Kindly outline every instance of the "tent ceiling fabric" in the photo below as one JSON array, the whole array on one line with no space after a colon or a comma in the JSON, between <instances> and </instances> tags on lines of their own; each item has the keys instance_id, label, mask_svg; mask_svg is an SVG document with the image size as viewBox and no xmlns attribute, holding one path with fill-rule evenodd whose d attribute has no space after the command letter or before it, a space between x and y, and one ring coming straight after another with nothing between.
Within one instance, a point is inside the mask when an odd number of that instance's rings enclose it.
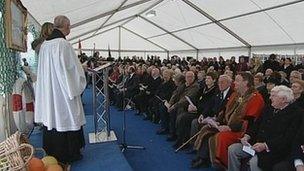
<instances>
[{"instance_id":1,"label":"tent ceiling fabric","mask_svg":"<svg viewBox=\"0 0 304 171\"><path fill-rule=\"evenodd\" d=\"M118 49L118 45L117 43L119 38L118 34L119 36L118 28L115 28L113 29L95 37L93 37L89 39L85 40L81 42L81 45L83 49L93 49L94 47L94 42L96 47L96 49L107 49L109 45L111 49ZM78 48L78 44L77 43L73 45L76 48ZM105 40L107 41L104 41Z\"/></svg>"},{"instance_id":2,"label":"tent ceiling fabric","mask_svg":"<svg viewBox=\"0 0 304 171\"><path fill-rule=\"evenodd\" d=\"M119 31L118 26L122 26L129 30L121 29L121 48L125 50L156 50L165 51L164 49L171 51L235 47L244 47L244 44L224 29L200 13L182 0L128 0L123 4L124 0L88 0L84 1L78 0L21 0L24 5L32 15L41 24L47 21L53 21L53 18L58 15L65 15L69 17L72 25L78 23L72 30L68 37L74 44L78 42L78 38L82 40L82 47L89 48L93 48L93 43L96 43L96 49L106 49L109 43L111 49L119 49ZM219 0L187 0L209 15L229 30L252 46L304 43L304 23L302 17L304 14L304 0L231 0L227 1ZM156 11L156 16L151 18L146 18L146 13L152 9ZM106 27L98 29L104 22ZM141 17L134 17L139 14ZM150 23L154 22L157 26ZM122 8L118 10L121 4ZM100 18L95 18L99 16L103 16ZM133 32L139 35L132 34ZM276 6L277 8L271 9Z\"/></svg>"},{"instance_id":3,"label":"tent ceiling fabric","mask_svg":"<svg viewBox=\"0 0 304 171\"><path fill-rule=\"evenodd\" d=\"M190 49L195 50L190 46L189 46L186 44L182 42L176 38L171 36L172 35L164 35L164 36L148 39L159 45L169 50L169 51L178 50L188 50Z\"/></svg>"},{"instance_id":4,"label":"tent ceiling fabric","mask_svg":"<svg viewBox=\"0 0 304 171\"><path fill-rule=\"evenodd\" d=\"M157 50L160 51L164 51L164 50L146 41L143 41L143 39L128 31L124 29L121 29L121 36L122 34L121 41L121 48L122 50L126 50L130 49L134 50L151 49L153 51Z\"/></svg>"},{"instance_id":5,"label":"tent ceiling fabric","mask_svg":"<svg viewBox=\"0 0 304 171\"><path fill-rule=\"evenodd\" d=\"M124 24L122 23L126 21L122 21L120 22L119 22L115 24L105 27L99 30L97 34L96 32L96 36L91 35L93 34L93 33L86 35L82 35L84 36L79 37L79 39L75 39L71 40L71 42L72 44L78 42L80 38L80 40L85 40L95 37L97 37L102 34L109 31L106 30L110 30L115 28L122 24ZM117 35L112 35L115 36L119 36ZM107 41L109 40L105 40L103 41ZM118 41L118 39L116 40ZM118 42L116 43L118 44Z\"/></svg>"},{"instance_id":6,"label":"tent ceiling fabric","mask_svg":"<svg viewBox=\"0 0 304 171\"><path fill-rule=\"evenodd\" d=\"M243 44L233 37L225 32L224 30L219 27L215 24L212 24L204 26L176 33L175 34L188 42L191 42L192 44L200 49L209 48L214 48L218 47L220 48L224 47L239 46L243 46Z\"/></svg>"},{"instance_id":7,"label":"tent ceiling fabric","mask_svg":"<svg viewBox=\"0 0 304 171\"><path fill-rule=\"evenodd\" d=\"M155 7L154 8L154 9L157 13L156 17L152 17L150 20L155 23L156 23L164 28L169 31L172 31L178 29L203 23L207 22L211 21L210 20L206 18L186 4L183 1L177 0L174 1L170 0L169 1L165 1L161 4Z\"/></svg>"},{"instance_id":8,"label":"tent ceiling fabric","mask_svg":"<svg viewBox=\"0 0 304 171\"><path fill-rule=\"evenodd\" d=\"M139 14L141 12L150 6L157 1L148 1L150 2L146 2L146 3L135 6L135 7L120 11L114 14L112 18L108 21L109 23L114 22L122 18L124 18L130 16Z\"/></svg>"},{"instance_id":9,"label":"tent ceiling fabric","mask_svg":"<svg viewBox=\"0 0 304 171\"><path fill-rule=\"evenodd\" d=\"M146 38L165 33L164 31L156 27L149 23L148 23L141 18L137 17L137 18L126 24L125 27L136 32ZM142 27L143 25L145 27ZM141 27L139 27L140 25Z\"/></svg>"},{"instance_id":10,"label":"tent ceiling fabric","mask_svg":"<svg viewBox=\"0 0 304 171\"><path fill-rule=\"evenodd\" d=\"M97 28L100 27L101 23L104 23L102 22L106 21L106 17L103 17L103 18L96 20L92 22L90 22L86 24L76 27L72 29L71 28L71 32L68 36L68 38L73 38L78 35L85 33L93 29L93 28Z\"/></svg>"},{"instance_id":11,"label":"tent ceiling fabric","mask_svg":"<svg viewBox=\"0 0 304 171\"><path fill-rule=\"evenodd\" d=\"M299 3L301 4L296 4L284 7L280 9L276 9L268 12L287 32L292 38L297 43L303 43L304 41L304 36L303 32L304 24L303 15L304 3Z\"/></svg>"},{"instance_id":12,"label":"tent ceiling fabric","mask_svg":"<svg viewBox=\"0 0 304 171\"><path fill-rule=\"evenodd\" d=\"M239 34L240 36L249 41L250 44L259 45L264 45L289 43L293 43L277 25L264 13L260 13L256 14L244 17L226 21L222 23L227 26ZM241 25L246 25L249 27L238 27Z\"/></svg>"},{"instance_id":13,"label":"tent ceiling fabric","mask_svg":"<svg viewBox=\"0 0 304 171\"><path fill-rule=\"evenodd\" d=\"M71 23L75 23L85 19L89 18L98 14L106 12L119 7L123 0L115 0L111 1L101 0L87 0L85 1L77 0L27 0L22 0L22 2L29 11L38 21L38 22L43 23L47 21L52 22L55 16L62 14L67 16L71 19Z\"/></svg>"}]
</instances>

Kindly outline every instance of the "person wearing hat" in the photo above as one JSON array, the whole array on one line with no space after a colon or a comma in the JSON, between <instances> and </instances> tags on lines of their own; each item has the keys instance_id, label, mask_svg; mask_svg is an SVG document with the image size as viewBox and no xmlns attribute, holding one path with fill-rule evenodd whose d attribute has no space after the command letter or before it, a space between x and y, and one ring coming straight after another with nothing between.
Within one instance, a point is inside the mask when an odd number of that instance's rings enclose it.
<instances>
[{"instance_id":1,"label":"person wearing hat","mask_svg":"<svg viewBox=\"0 0 304 171\"><path fill-rule=\"evenodd\" d=\"M276 74L272 74L267 80L266 85L267 91L268 89L268 93L269 94L265 95L264 100L266 104L270 104L271 102L269 98L270 97L270 93L273 87L274 88L276 86L281 85L281 77L278 77L280 76Z\"/></svg>"}]
</instances>

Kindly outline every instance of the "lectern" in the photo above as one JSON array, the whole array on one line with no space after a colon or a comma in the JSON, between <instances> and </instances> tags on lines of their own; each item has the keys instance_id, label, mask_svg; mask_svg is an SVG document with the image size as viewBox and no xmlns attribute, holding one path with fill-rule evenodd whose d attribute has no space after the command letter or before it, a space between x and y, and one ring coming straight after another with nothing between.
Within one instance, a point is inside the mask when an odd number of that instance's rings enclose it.
<instances>
[{"instance_id":1,"label":"lectern","mask_svg":"<svg viewBox=\"0 0 304 171\"><path fill-rule=\"evenodd\" d=\"M114 132L115 131L110 130L110 116L109 105L110 105L109 101L108 80L108 76L110 68L112 64L113 63L107 63L105 64L100 66L94 69L88 69L88 72L91 74L92 78L92 106L94 125L94 131L93 133L89 133L89 143L99 143L117 140L116 136Z\"/></svg>"}]
</instances>

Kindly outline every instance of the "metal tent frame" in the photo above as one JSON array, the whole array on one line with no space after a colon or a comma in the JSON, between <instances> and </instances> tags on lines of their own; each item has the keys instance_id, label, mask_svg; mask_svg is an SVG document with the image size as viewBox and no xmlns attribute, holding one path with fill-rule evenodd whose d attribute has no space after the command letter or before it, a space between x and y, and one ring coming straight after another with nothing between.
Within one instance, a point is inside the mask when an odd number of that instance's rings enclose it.
<instances>
[{"instance_id":1,"label":"metal tent frame","mask_svg":"<svg viewBox=\"0 0 304 171\"><path fill-rule=\"evenodd\" d=\"M217 51L244 49L246 48L248 52L249 57L252 49L262 48L266 47L271 48L287 46L290 47L296 47L304 45L304 43L281 44L265 45L259 45L257 46L249 44L245 39L241 38L238 34L221 23L224 21L230 20L271 10L281 8L287 6L296 4L304 1L304 0L297 0L273 6L266 8L237 15L217 20L212 16L191 2L191 0L182 0L185 4L189 5L192 9L197 11L205 17L211 21L209 22L200 24L176 30L170 31L166 30L160 25L151 21L142 15L144 13L165 1L160 0L155 3L136 15L129 16L114 22L106 24L113 15L117 12L132 8L145 3L152 1L153 0L143 0L135 2L125 6L122 5L128 1L125 0L117 9L97 15L74 24L71 28L75 28L89 22L94 21L103 17L109 16L107 20L99 27L91 30L87 32L76 36L70 39L73 43L71 44L75 44L79 41L74 41L79 38L82 41L87 40L94 37L105 33L109 31L117 28L120 30L122 28L158 47L165 51L141 50L143 51L126 49L121 49L121 31L119 31L119 48L111 51L122 53L120 52L157 52L170 54L168 53L173 52L195 52L197 59L200 52ZM176 33L187 30L211 24L216 24L222 29L243 44L244 46L233 47L215 48L205 48L201 49L196 47L190 43L184 40L175 34ZM128 28L123 26L134 19L139 18L151 24L165 32L161 34L149 37L145 37ZM165 35L169 35L177 39L186 45L191 47L193 49L185 50L169 50L162 46L151 40L153 38L159 37ZM124 23L116 27L97 33L100 30L118 23L124 21ZM280 27L284 33L288 34L281 27ZM101 51L107 51L104 49L97 49ZM92 35L88 36L90 33L94 33Z\"/></svg>"}]
</instances>

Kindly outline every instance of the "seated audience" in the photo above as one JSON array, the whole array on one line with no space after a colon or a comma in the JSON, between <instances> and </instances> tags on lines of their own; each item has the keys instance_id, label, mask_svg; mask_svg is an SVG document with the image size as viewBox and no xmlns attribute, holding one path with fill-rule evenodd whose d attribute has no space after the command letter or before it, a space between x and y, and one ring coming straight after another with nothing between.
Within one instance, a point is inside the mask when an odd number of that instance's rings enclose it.
<instances>
[{"instance_id":1,"label":"seated audience","mask_svg":"<svg viewBox=\"0 0 304 171\"><path fill-rule=\"evenodd\" d=\"M295 79L299 79L302 80L302 74L298 71L294 70L290 73L289 80L290 84L292 84L293 83Z\"/></svg>"},{"instance_id":2,"label":"seated audience","mask_svg":"<svg viewBox=\"0 0 304 171\"><path fill-rule=\"evenodd\" d=\"M221 75L218 80L218 84L219 92L210 99L204 106L201 111L198 112L199 116L197 119L193 119L191 125L191 136L194 136L200 129L203 125L202 120L203 122L204 118L210 117L212 118L213 117L221 111L225 110L225 106L228 102L229 98L234 91L232 87L232 79L227 75ZM188 110L191 110L191 106L189 104Z\"/></svg>"},{"instance_id":3,"label":"seated audience","mask_svg":"<svg viewBox=\"0 0 304 171\"><path fill-rule=\"evenodd\" d=\"M198 96L199 92L199 87L195 80L195 76L194 72L190 71L187 71L185 75L185 83L179 87L178 88L173 95L169 102L165 102L165 105L167 108L168 113L170 113L170 134L171 134L168 139L168 141L172 141L176 140L176 126L177 118L179 118L179 115L185 112L188 108L189 102L186 97L186 96L193 101L197 101Z\"/></svg>"},{"instance_id":4,"label":"seated audience","mask_svg":"<svg viewBox=\"0 0 304 171\"><path fill-rule=\"evenodd\" d=\"M160 107L158 111L159 112L158 115L160 115L161 123L161 127L159 131L156 133L161 134L167 133L167 131L171 132L172 138L173 136L173 131L175 130L170 130L170 114L168 111L166 106L164 105L168 103L171 104L175 103L179 97L178 96L178 92L181 91L182 88L185 82L185 78L184 75L180 74L178 74L174 76L174 82L176 89L173 91L172 96L171 96L169 101L165 101Z\"/></svg>"},{"instance_id":5,"label":"seated audience","mask_svg":"<svg viewBox=\"0 0 304 171\"><path fill-rule=\"evenodd\" d=\"M268 94L268 93L265 83L263 81L263 74L261 73L257 73L254 77L254 86L257 91L263 96L264 101L269 97Z\"/></svg>"},{"instance_id":6,"label":"seated audience","mask_svg":"<svg viewBox=\"0 0 304 171\"><path fill-rule=\"evenodd\" d=\"M156 112L155 110L155 118L160 119L161 127L157 132L157 134L164 134L168 133L169 129L169 116L166 110L163 110L167 108L164 106L164 102L167 101L169 101L173 93L173 92L176 88L176 87L172 79L173 72L171 70L167 69L165 70L164 70L162 75L163 77L163 81L156 91L155 95L153 99L154 100L153 104L155 105ZM160 114L163 113L163 115Z\"/></svg>"},{"instance_id":7,"label":"seated audience","mask_svg":"<svg viewBox=\"0 0 304 171\"><path fill-rule=\"evenodd\" d=\"M292 153L291 157L291 164L290 168L292 168L292 170L296 169L296 171L303 171L304 169L304 126L303 122L304 117L302 115L302 123L300 128L297 132L296 138L294 140ZM290 164L290 162L288 161L284 163L287 165Z\"/></svg>"},{"instance_id":8,"label":"seated audience","mask_svg":"<svg viewBox=\"0 0 304 171\"><path fill-rule=\"evenodd\" d=\"M153 68L151 72L151 76L148 77L146 81L146 83L140 84L139 85L140 92L136 95L135 94L134 100L136 107L137 110L138 108L138 114L145 112L145 120L151 119L151 117L147 109L149 105L148 104L150 103L148 103L151 98L154 97L155 93L162 81L160 76L159 69L157 68ZM145 102L147 103L142 103Z\"/></svg>"},{"instance_id":9,"label":"seated audience","mask_svg":"<svg viewBox=\"0 0 304 171\"><path fill-rule=\"evenodd\" d=\"M123 104L126 99L123 98L126 98L132 100L134 97L139 91L139 79L137 75L135 73L135 69L133 66L129 66L127 70L128 74L128 75L124 84L123 83L123 87L119 89L119 93L116 96L116 101L119 109L122 110L123 110L125 106L123 106Z\"/></svg>"},{"instance_id":10,"label":"seated audience","mask_svg":"<svg viewBox=\"0 0 304 171\"><path fill-rule=\"evenodd\" d=\"M199 85L200 89L201 89L205 86L205 82L206 74L204 70L200 71L197 73L197 82Z\"/></svg>"},{"instance_id":11,"label":"seated audience","mask_svg":"<svg viewBox=\"0 0 304 171\"><path fill-rule=\"evenodd\" d=\"M269 68L267 69L266 70L264 76L264 82L266 83L268 79L271 75L273 72L273 70Z\"/></svg>"},{"instance_id":12,"label":"seated audience","mask_svg":"<svg viewBox=\"0 0 304 171\"><path fill-rule=\"evenodd\" d=\"M201 90L200 95L198 102L195 101L195 99L190 99L191 103L189 103L187 110L183 113L179 114L176 120L177 140L174 146L174 148L178 148L184 142L188 139L190 135L191 125L193 119L198 118L199 114L200 113L207 107L211 100L217 93L217 84L216 86L217 77L216 73L211 72L206 74L205 85L203 89ZM210 114L208 113L204 113L205 115Z\"/></svg>"},{"instance_id":13,"label":"seated audience","mask_svg":"<svg viewBox=\"0 0 304 171\"><path fill-rule=\"evenodd\" d=\"M146 111L146 115L144 119L145 120L152 120L152 121L157 123L160 120L157 118L155 118L156 114L156 107L154 104L155 100L154 99L157 91L161 85L163 81L161 77L160 76L160 72L158 68L155 68L151 70L151 75L148 86L146 90L146 93L148 97L147 100L148 103L146 104L148 105Z\"/></svg>"},{"instance_id":14,"label":"seated audience","mask_svg":"<svg viewBox=\"0 0 304 171\"><path fill-rule=\"evenodd\" d=\"M291 84L291 89L292 89L294 96L295 100L294 104L295 102L299 107L304 109L304 93L303 95L304 89L304 82L303 80L295 79L292 85Z\"/></svg>"},{"instance_id":15,"label":"seated audience","mask_svg":"<svg viewBox=\"0 0 304 171\"><path fill-rule=\"evenodd\" d=\"M237 170L243 169L247 166L254 170L304 170L304 126L300 124L304 107L304 82L301 77L304 72L303 63L293 67L291 58L285 58L278 62L275 54L271 54L268 59L262 64L260 58L249 58L250 62L246 62L244 57L239 58L240 63L236 63L235 56L228 59L214 57L210 58L203 57L201 61L175 56L161 61L159 57L154 55L149 55L147 60L137 56L119 58L109 76L110 97L111 101L118 106L120 110L124 109L127 102L135 102L135 107L139 111L135 114L142 114L145 120L150 120L160 125L160 129L155 133L160 134L168 134L167 141L176 141L173 147L178 148L192 136L192 140L182 150L192 145L197 155L191 164L192 168L215 166L220 169ZM89 67L95 68L101 61L97 52L93 57L87 58ZM253 157L242 150L243 145L250 145L255 152ZM224 74L220 76L217 83L217 75Z\"/></svg>"},{"instance_id":16,"label":"seated audience","mask_svg":"<svg viewBox=\"0 0 304 171\"><path fill-rule=\"evenodd\" d=\"M292 90L284 85L274 87L271 91L271 106L266 106L263 110L262 116L258 118L257 121L250 125L244 136L241 139L241 143L232 144L229 148L229 159L228 170L234 171L240 169L240 159L251 157L250 162L250 169L255 171L264 170L272 170L276 171L281 170L287 171L290 170L289 166L281 163L287 159L291 152L291 147L290 143L294 138L299 126L301 125L302 111L294 102L293 104L294 96ZM245 146L251 145L256 154L253 157L241 149Z\"/></svg>"},{"instance_id":17,"label":"seated audience","mask_svg":"<svg viewBox=\"0 0 304 171\"><path fill-rule=\"evenodd\" d=\"M200 133L197 138L194 145L195 149L198 150L197 158L193 160L192 165L193 169L201 166L208 167L211 162L214 165L227 166L227 150L230 145L237 142L246 130L248 124L252 124L253 120L259 116L264 105L263 97L254 89L253 84L253 77L250 73L242 72L236 76L235 83L235 90L236 92L232 94L226 106L225 111L219 113L215 118L216 119L201 121L206 124L201 128Z\"/></svg>"}]
</instances>

